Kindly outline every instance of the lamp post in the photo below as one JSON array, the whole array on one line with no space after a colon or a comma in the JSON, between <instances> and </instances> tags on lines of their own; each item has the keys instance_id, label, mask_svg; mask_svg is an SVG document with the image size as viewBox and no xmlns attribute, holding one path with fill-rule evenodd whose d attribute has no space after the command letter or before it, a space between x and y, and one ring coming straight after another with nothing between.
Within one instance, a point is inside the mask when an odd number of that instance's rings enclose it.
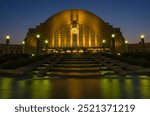
<instances>
[{"instance_id":1,"label":"lamp post","mask_svg":"<svg viewBox=\"0 0 150 116\"><path fill-rule=\"evenodd\" d=\"M45 44L46 50L46 55L48 52L48 40L45 40Z\"/></svg>"},{"instance_id":2,"label":"lamp post","mask_svg":"<svg viewBox=\"0 0 150 116\"><path fill-rule=\"evenodd\" d=\"M36 54L39 54L40 50L39 52L40 48L39 49L40 45L40 35L38 33L36 36L37 43L36 50Z\"/></svg>"},{"instance_id":3,"label":"lamp post","mask_svg":"<svg viewBox=\"0 0 150 116\"><path fill-rule=\"evenodd\" d=\"M22 44L22 52L24 55L25 51L25 41L23 41Z\"/></svg>"},{"instance_id":4,"label":"lamp post","mask_svg":"<svg viewBox=\"0 0 150 116\"><path fill-rule=\"evenodd\" d=\"M105 52L105 46L106 40L104 40L102 41L103 45L103 52Z\"/></svg>"},{"instance_id":5,"label":"lamp post","mask_svg":"<svg viewBox=\"0 0 150 116\"><path fill-rule=\"evenodd\" d=\"M112 52L115 53L116 53L115 44L115 36L117 35L113 34L111 35L112 39Z\"/></svg>"},{"instance_id":6,"label":"lamp post","mask_svg":"<svg viewBox=\"0 0 150 116\"><path fill-rule=\"evenodd\" d=\"M129 41L125 40L125 52L128 52L128 42Z\"/></svg>"},{"instance_id":7,"label":"lamp post","mask_svg":"<svg viewBox=\"0 0 150 116\"><path fill-rule=\"evenodd\" d=\"M6 35L6 54L9 54L9 46L10 36L8 35Z\"/></svg>"},{"instance_id":8,"label":"lamp post","mask_svg":"<svg viewBox=\"0 0 150 116\"><path fill-rule=\"evenodd\" d=\"M145 44L144 40L145 36L144 34L141 34L140 39L141 37L141 47L143 53L145 50Z\"/></svg>"}]
</instances>

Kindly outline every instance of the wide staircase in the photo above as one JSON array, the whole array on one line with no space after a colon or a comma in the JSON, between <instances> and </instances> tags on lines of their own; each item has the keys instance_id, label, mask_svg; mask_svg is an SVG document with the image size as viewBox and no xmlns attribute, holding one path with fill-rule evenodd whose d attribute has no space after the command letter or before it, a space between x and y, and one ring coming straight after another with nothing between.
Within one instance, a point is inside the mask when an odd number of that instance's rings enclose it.
<instances>
[{"instance_id":1,"label":"wide staircase","mask_svg":"<svg viewBox=\"0 0 150 116\"><path fill-rule=\"evenodd\" d=\"M73 53L75 54L54 54L40 63L36 64L39 65L35 67L32 73L38 77L55 78L53 77L64 78L87 78L108 77L106 78L111 77L109 78L115 77L113 78L120 77L124 76L123 77L142 74L148 70L148 71L150 70L139 66L132 65L125 62L123 62L107 57L104 56L100 54L88 54L90 53L79 54Z\"/></svg>"},{"instance_id":2,"label":"wide staircase","mask_svg":"<svg viewBox=\"0 0 150 116\"><path fill-rule=\"evenodd\" d=\"M90 54L62 54L64 55L57 56L57 57L50 60L49 59L49 63L43 64L43 66L37 67L36 72L38 68L39 69L42 69L37 71L40 71L36 74L40 77L46 76L51 77L56 77L73 78L93 78L102 77L110 75L115 74L115 72L106 67L99 62L92 58ZM50 65L46 68L44 67L49 64Z\"/></svg>"}]
</instances>

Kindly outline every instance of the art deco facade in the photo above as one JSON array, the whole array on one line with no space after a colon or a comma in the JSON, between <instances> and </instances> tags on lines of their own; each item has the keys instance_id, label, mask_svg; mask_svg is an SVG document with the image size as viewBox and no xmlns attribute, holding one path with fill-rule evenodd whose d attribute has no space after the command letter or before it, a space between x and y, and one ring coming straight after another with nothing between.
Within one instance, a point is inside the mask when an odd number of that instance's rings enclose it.
<instances>
[{"instance_id":1,"label":"art deco facade","mask_svg":"<svg viewBox=\"0 0 150 116\"><path fill-rule=\"evenodd\" d=\"M114 32L115 36L115 44L116 52L123 52L124 40L119 28L113 28L113 26L106 23L99 17L92 13L84 10L72 9L74 10L67 10L57 13L41 24L35 28L29 29L29 32L28 32L25 40L26 44L26 52L31 53L35 53L37 49L37 45L39 47L40 53L44 52L45 48L45 40L48 40L48 46L47 44L48 52L52 52L57 51L57 52L62 51L69 51L73 52L74 50L78 51L78 52L83 50L83 51L87 50L92 51L103 51L104 46L107 52L112 50L112 40L111 36ZM36 35L40 33L39 44L37 41ZM103 40L106 40L105 47L104 45Z\"/></svg>"}]
</instances>

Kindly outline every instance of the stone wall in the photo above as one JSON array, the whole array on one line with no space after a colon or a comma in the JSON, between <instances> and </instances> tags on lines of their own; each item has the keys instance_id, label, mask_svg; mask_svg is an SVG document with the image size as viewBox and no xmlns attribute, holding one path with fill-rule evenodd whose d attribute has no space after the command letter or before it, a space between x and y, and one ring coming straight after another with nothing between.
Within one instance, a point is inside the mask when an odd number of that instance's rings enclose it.
<instances>
[{"instance_id":1,"label":"stone wall","mask_svg":"<svg viewBox=\"0 0 150 116\"><path fill-rule=\"evenodd\" d=\"M22 53L22 45L9 45L9 54L17 54ZM6 52L6 45L4 44L0 44L0 54L5 54Z\"/></svg>"}]
</instances>

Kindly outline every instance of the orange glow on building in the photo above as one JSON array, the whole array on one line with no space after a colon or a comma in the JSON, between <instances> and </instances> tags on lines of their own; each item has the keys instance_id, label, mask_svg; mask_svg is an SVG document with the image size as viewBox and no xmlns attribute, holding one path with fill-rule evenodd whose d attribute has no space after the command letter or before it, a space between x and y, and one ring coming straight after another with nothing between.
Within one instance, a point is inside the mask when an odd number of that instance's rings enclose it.
<instances>
[{"instance_id":1,"label":"orange glow on building","mask_svg":"<svg viewBox=\"0 0 150 116\"><path fill-rule=\"evenodd\" d=\"M116 49L116 51L120 52L124 51L122 47L124 43L124 39L121 32L119 28L113 28L113 26L105 22L99 17L92 13L88 11L76 9L72 9L74 10L65 10L58 13L52 16L47 20L46 21L35 28L31 29L30 28L25 40L26 44L26 51L29 53L35 53L36 49L36 38L35 36L37 33L40 34L40 45L41 51L44 46L45 39L46 40L48 40L48 46L49 52L53 51L57 51L61 49L65 50L71 50L71 51L75 50L79 52L79 50L95 49L95 50L99 49L101 51L103 44L103 39L104 37L107 42L106 43L106 47L110 52L112 47L111 41L111 37L112 33L115 33L115 39L117 44Z\"/></svg>"}]
</instances>

